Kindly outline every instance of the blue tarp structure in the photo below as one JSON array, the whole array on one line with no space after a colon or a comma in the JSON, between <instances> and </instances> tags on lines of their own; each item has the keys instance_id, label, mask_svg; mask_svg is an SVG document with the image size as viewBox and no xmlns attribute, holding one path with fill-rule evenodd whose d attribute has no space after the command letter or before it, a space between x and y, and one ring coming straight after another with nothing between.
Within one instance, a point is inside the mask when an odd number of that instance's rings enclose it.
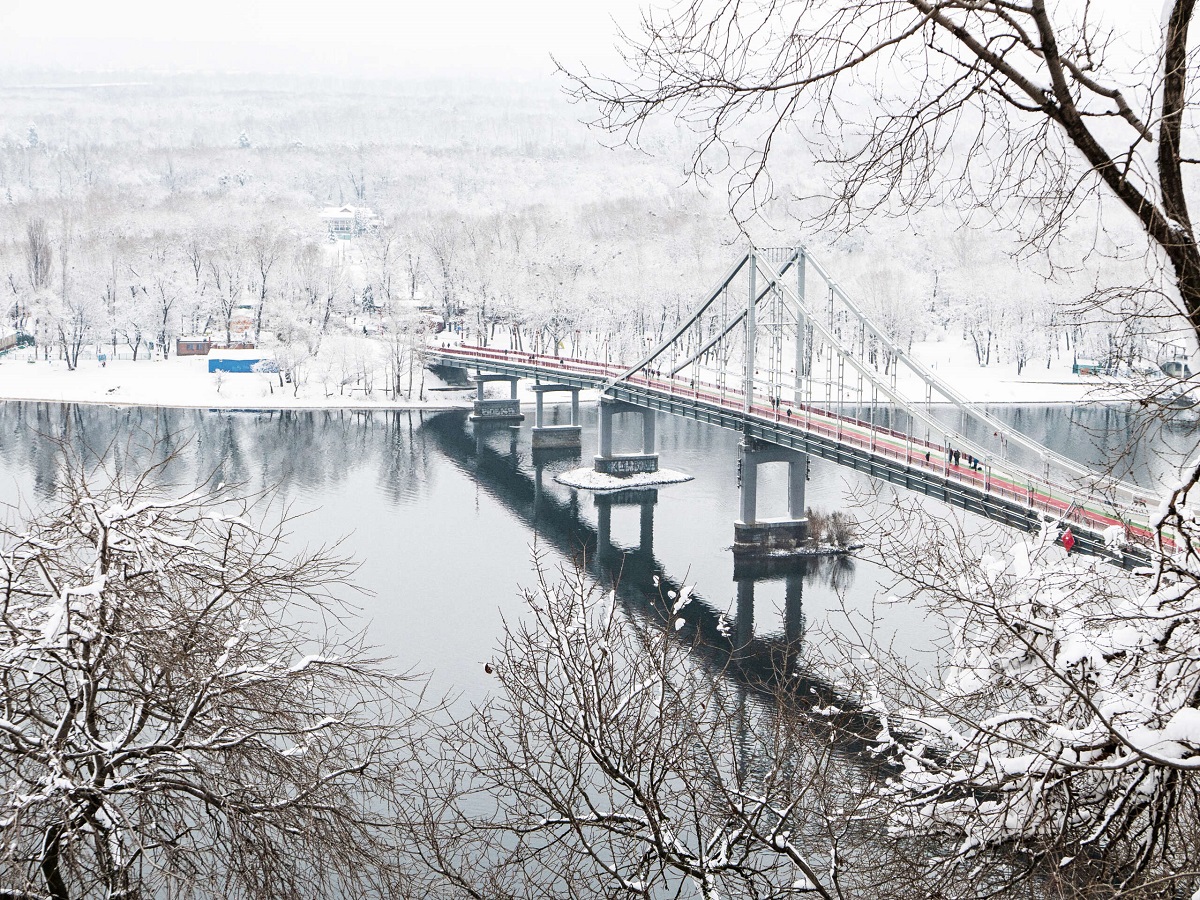
<instances>
[{"instance_id":1,"label":"blue tarp structure","mask_svg":"<svg viewBox=\"0 0 1200 900\"><path fill-rule=\"evenodd\" d=\"M254 371L254 366L260 364L259 371L277 371L272 360L255 351L234 351L211 352L208 358L208 372L250 373Z\"/></svg>"}]
</instances>

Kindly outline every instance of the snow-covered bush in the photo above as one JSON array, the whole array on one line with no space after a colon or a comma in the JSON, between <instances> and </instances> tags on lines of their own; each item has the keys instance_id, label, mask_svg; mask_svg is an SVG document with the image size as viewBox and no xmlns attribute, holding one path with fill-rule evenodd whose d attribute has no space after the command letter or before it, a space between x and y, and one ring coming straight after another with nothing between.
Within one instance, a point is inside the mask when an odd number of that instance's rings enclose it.
<instances>
[{"instance_id":1,"label":"snow-covered bush","mask_svg":"<svg viewBox=\"0 0 1200 900\"><path fill-rule=\"evenodd\" d=\"M939 864L978 870L997 864L1005 881L1063 879L1135 896L1187 896L1196 889L1200 847L1200 559L1194 551L1197 471L1163 506L1162 519L1170 542L1153 574L1132 574L1100 559L1065 557L1052 522L1036 537L1018 539L1005 554L979 552L950 526L914 512L898 532L884 539L881 555L946 624L947 645L935 675L926 681L907 676L885 689L888 668L905 668L895 660L878 667L871 679L886 715L881 743L904 757L904 771L892 785L904 811L897 824L904 832L949 836L952 846Z\"/></svg>"}]
</instances>

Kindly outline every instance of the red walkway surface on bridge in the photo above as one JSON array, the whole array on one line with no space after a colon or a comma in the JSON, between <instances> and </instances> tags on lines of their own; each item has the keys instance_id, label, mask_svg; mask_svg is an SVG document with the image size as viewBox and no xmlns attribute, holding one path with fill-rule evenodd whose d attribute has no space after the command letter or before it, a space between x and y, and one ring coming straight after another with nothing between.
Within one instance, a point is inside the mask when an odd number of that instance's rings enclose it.
<instances>
[{"instance_id":1,"label":"red walkway surface on bridge","mask_svg":"<svg viewBox=\"0 0 1200 900\"><path fill-rule=\"evenodd\" d=\"M1150 517L1151 494L1132 493L1116 502L1096 494L1052 483L1007 463L977 462L977 467L951 461L947 445L937 444L808 404L791 405L781 402L754 402L747 411L743 391L709 383L673 377L645 368L620 381L649 393L686 400L781 428L820 436L885 459L896 461L922 473L969 487L982 493L1015 502L1076 527L1100 534L1117 525L1123 530L1126 541L1152 547L1156 536ZM561 374L593 379L601 383L622 377L628 368L589 360L459 344L431 348L431 352L486 367L488 361L528 367L546 375ZM1166 549L1174 542L1164 533Z\"/></svg>"}]
</instances>

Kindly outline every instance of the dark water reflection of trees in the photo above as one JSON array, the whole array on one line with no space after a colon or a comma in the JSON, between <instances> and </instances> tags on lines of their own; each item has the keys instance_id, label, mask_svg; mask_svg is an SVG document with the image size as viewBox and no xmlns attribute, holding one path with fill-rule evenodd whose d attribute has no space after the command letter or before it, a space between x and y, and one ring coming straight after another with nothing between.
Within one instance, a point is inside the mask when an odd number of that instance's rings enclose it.
<instances>
[{"instance_id":1,"label":"dark water reflection of trees","mask_svg":"<svg viewBox=\"0 0 1200 900\"><path fill-rule=\"evenodd\" d=\"M276 487L285 499L295 493L318 494L345 484L352 471L364 468L374 472L378 489L397 505L419 498L431 475L429 453L420 429L421 414L402 411L364 413L318 410L243 412L11 402L0 404L0 451L6 467L34 502L52 497L57 481L57 442L62 440L86 458L105 458L114 469L131 473L176 457L164 470L164 479L184 486L210 480L244 484L254 490Z\"/></svg>"}]
</instances>

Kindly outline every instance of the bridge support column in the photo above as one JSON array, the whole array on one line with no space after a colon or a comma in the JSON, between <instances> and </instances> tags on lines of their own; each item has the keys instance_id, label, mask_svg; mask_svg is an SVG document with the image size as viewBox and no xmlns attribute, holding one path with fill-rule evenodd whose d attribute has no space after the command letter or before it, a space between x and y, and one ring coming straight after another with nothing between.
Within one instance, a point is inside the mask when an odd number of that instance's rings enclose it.
<instances>
[{"instance_id":1,"label":"bridge support column","mask_svg":"<svg viewBox=\"0 0 1200 900\"><path fill-rule=\"evenodd\" d=\"M805 627L803 608L803 581L807 570L801 569L780 575L768 574L757 577L743 574L736 582L735 650L742 650L750 644L754 637L755 587L757 583L781 577L785 583L784 634L785 641L784 654L789 657L801 648L803 643ZM787 670L786 660L778 660L783 663L782 672Z\"/></svg>"},{"instance_id":2,"label":"bridge support column","mask_svg":"<svg viewBox=\"0 0 1200 900\"><path fill-rule=\"evenodd\" d=\"M563 384L535 384L529 388L535 393L536 403L535 424L532 431L532 449L537 450L543 449L576 448L581 447L581 426L579 420L579 387ZM571 417L569 425L546 425L544 419L544 394L556 392L571 392Z\"/></svg>"},{"instance_id":3,"label":"bridge support column","mask_svg":"<svg viewBox=\"0 0 1200 900\"><path fill-rule=\"evenodd\" d=\"M519 422L524 419L517 396L517 385L519 380L517 376L486 374L477 374L469 377L476 385L476 395L470 420L474 422L486 421L491 422ZM510 385L510 397L506 399L484 399L484 387L487 382L508 381Z\"/></svg>"},{"instance_id":4,"label":"bridge support column","mask_svg":"<svg viewBox=\"0 0 1200 900\"><path fill-rule=\"evenodd\" d=\"M654 410L601 397L599 425L599 452L595 458L594 468L596 472L613 475L624 476L642 473L658 472L658 456L655 450L656 434ZM636 412L642 416L642 452L638 454L613 454L613 416L623 412Z\"/></svg>"},{"instance_id":5,"label":"bridge support column","mask_svg":"<svg viewBox=\"0 0 1200 900\"><path fill-rule=\"evenodd\" d=\"M808 459L805 453L777 446L762 444L747 440L739 444L740 488L740 520L735 523L734 553L751 554L801 549L808 537L808 521L805 515L805 483L807 476ZM761 463L784 462L788 465L788 516L782 519L759 520L757 516L757 468Z\"/></svg>"},{"instance_id":6,"label":"bridge support column","mask_svg":"<svg viewBox=\"0 0 1200 900\"><path fill-rule=\"evenodd\" d=\"M653 556L654 514L655 505L657 501L657 491L647 492L647 499L641 503L639 519L639 552L643 554L648 558Z\"/></svg>"},{"instance_id":7,"label":"bridge support column","mask_svg":"<svg viewBox=\"0 0 1200 900\"><path fill-rule=\"evenodd\" d=\"M596 553L598 562L605 563L612 557L611 530L612 506L608 500L597 493L595 500L597 511L597 546Z\"/></svg>"}]
</instances>

